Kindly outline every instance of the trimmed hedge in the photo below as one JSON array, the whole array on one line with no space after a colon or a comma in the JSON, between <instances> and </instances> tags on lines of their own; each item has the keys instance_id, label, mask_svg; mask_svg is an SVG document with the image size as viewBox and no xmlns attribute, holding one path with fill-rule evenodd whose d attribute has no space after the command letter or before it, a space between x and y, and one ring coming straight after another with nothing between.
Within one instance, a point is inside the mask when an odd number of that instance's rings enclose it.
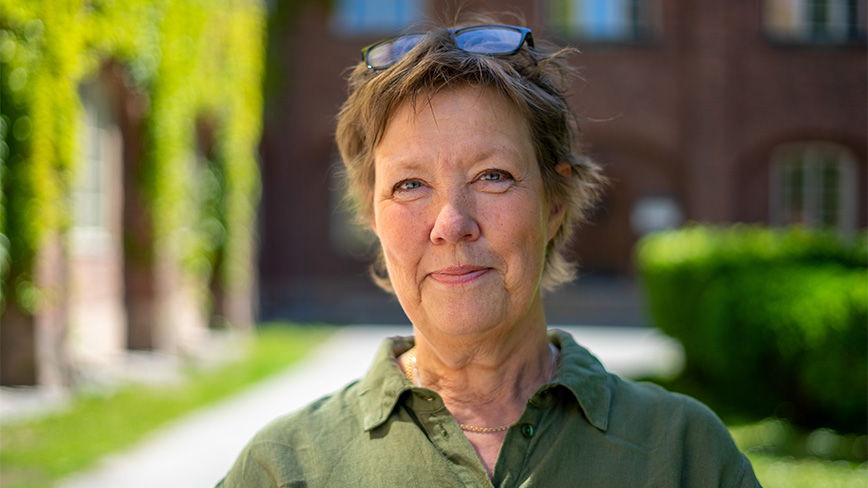
<instances>
[{"instance_id":1,"label":"trimmed hedge","mask_svg":"<svg viewBox=\"0 0 868 488\"><path fill-rule=\"evenodd\" d=\"M687 360L685 376L742 411L744 415L762 417L774 414L788 417L795 422L810 427L824 426L851 432L865 432L868 401L868 252L865 233L847 237L797 228L776 230L739 224L730 228L697 226L645 236L637 245L636 259L646 290L650 311L657 326L683 343Z\"/></svg>"}]
</instances>

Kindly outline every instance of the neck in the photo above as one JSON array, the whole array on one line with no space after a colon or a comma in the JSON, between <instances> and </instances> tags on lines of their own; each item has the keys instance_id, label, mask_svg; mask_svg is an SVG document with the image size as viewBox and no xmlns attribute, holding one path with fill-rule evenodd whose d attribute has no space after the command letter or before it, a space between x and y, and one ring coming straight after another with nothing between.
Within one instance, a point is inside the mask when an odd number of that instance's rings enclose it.
<instances>
[{"instance_id":1,"label":"neck","mask_svg":"<svg viewBox=\"0 0 868 488\"><path fill-rule=\"evenodd\" d=\"M416 373L415 381L422 386L438 392L447 407L459 423L482 427L495 427L515 422L521 415L528 399L539 387L550 379L553 372L553 353L550 349L543 318L538 323L517 328L515 333L489 340L478 337L461 337L446 341L442 338L432 341L416 329L416 346L414 350Z\"/></svg>"}]
</instances>

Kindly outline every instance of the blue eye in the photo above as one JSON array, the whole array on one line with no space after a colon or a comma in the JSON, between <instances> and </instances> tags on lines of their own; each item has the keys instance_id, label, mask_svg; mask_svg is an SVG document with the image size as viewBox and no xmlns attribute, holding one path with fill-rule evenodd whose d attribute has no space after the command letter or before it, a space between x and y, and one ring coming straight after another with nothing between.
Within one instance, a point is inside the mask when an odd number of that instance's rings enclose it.
<instances>
[{"instance_id":1,"label":"blue eye","mask_svg":"<svg viewBox=\"0 0 868 488\"><path fill-rule=\"evenodd\" d=\"M423 185L417 180L407 180L401 182L396 185L395 189L398 191L403 191L415 189L420 187Z\"/></svg>"},{"instance_id":2,"label":"blue eye","mask_svg":"<svg viewBox=\"0 0 868 488\"><path fill-rule=\"evenodd\" d=\"M497 170L491 170L484 173L480 176L480 180L485 181L489 181L494 182L507 180L512 178L509 174L505 172Z\"/></svg>"}]
</instances>

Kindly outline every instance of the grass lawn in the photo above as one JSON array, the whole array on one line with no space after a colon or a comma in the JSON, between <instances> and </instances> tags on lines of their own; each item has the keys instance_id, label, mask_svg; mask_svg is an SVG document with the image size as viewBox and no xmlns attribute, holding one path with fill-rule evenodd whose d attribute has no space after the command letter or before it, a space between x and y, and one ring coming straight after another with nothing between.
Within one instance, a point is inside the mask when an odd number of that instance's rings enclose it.
<instances>
[{"instance_id":1,"label":"grass lawn","mask_svg":"<svg viewBox=\"0 0 868 488\"><path fill-rule=\"evenodd\" d=\"M758 478L764 488L865 488L868 484L868 467L847 461L835 461L812 458L804 458L782 457L748 453L748 457L752 463Z\"/></svg>"},{"instance_id":2,"label":"grass lawn","mask_svg":"<svg viewBox=\"0 0 868 488\"><path fill-rule=\"evenodd\" d=\"M868 464L865 459L868 448L868 436L840 435L828 429L818 429L811 432L803 432L793 427L787 421L776 419L767 419L760 422L730 428L733 438L752 463L757 477L764 488L823 488L827 487L856 488L868 488Z\"/></svg>"},{"instance_id":3,"label":"grass lawn","mask_svg":"<svg viewBox=\"0 0 868 488\"><path fill-rule=\"evenodd\" d=\"M69 406L61 412L33 420L18 422L0 426L0 486L7 488L43 488L52 486L53 482L68 474L88 468L103 456L130 446L155 429L196 409L221 400L256 382L280 371L302 358L317 344L327 337L332 329L327 327L302 327L287 326L259 328L243 355L228 363L206 369L189 369L183 383L158 386L137 384L123 386L109 395L77 395Z\"/></svg>"}]
</instances>

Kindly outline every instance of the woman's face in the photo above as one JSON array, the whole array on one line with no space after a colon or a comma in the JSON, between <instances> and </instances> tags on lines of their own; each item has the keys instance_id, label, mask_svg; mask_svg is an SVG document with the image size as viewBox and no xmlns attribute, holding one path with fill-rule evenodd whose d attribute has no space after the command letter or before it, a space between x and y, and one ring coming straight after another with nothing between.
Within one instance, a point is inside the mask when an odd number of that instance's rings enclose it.
<instances>
[{"instance_id":1,"label":"woman's face","mask_svg":"<svg viewBox=\"0 0 868 488\"><path fill-rule=\"evenodd\" d=\"M545 199L542 180L526 121L507 99L491 89L468 87L440 91L429 104L421 100L416 107L406 103L395 111L375 152L375 171L373 227L383 248L390 280L405 312L420 332L459 335L504 331L534 320L543 319L539 288L547 244L562 222L562 212Z\"/></svg>"}]
</instances>

